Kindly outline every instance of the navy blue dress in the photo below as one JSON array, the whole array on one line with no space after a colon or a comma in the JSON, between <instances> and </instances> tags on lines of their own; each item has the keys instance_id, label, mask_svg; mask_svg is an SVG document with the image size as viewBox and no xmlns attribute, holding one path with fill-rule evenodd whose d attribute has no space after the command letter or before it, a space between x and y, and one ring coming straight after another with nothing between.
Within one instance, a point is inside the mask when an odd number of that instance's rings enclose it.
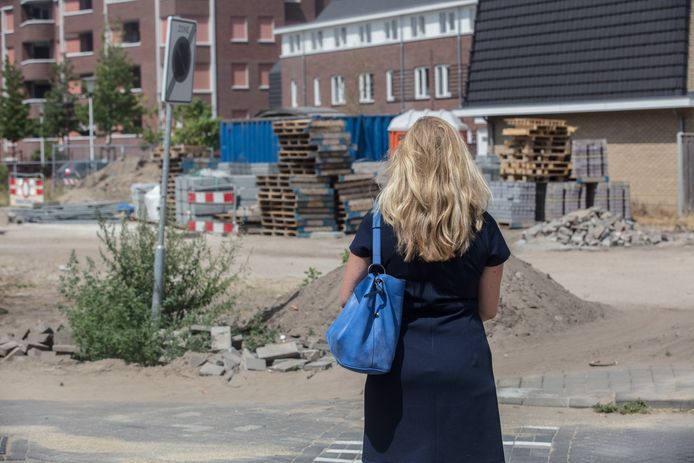
<instances>
[{"instance_id":1,"label":"navy blue dress","mask_svg":"<svg viewBox=\"0 0 694 463\"><path fill-rule=\"evenodd\" d=\"M494 219L485 212L483 226L464 255L444 262L427 263L419 259L406 264L396 249L396 241L392 227L385 224L382 229L382 260L388 274L406 280L402 328L392 369L387 375L367 375L364 404L365 422L362 462L367 463L504 463L503 445L491 354L477 306L479 280L484 267L499 265L509 258L510 252ZM371 257L371 215L370 213L362 223L350 247L351 252L360 257Z\"/></svg>"}]
</instances>

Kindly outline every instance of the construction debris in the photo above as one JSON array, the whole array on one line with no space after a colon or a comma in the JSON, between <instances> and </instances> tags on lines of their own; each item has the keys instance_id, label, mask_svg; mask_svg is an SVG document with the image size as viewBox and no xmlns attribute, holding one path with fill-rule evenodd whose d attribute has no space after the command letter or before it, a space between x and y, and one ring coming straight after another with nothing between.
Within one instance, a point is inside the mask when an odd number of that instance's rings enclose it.
<instances>
[{"instance_id":1,"label":"construction debris","mask_svg":"<svg viewBox=\"0 0 694 463\"><path fill-rule=\"evenodd\" d=\"M527 241L542 238L550 241L554 241L566 246L575 247L601 247L644 245L653 245L667 240L667 236L659 232L648 232L640 230L633 222L611 212L598 207L591 208L572 212L558 219L536 225L523 233L522 239Z\"/></svg>"},{"instance_id":2,"label":"construction debris","mask_svg":"<svg viewBox=\"0 0 694 463\"><path fill-rule=\"evenodd\" d=\"M38 358L42 360L55 361L56 357L67 358L78 352L70 333L70 329L66 330L62 324L56 330L39 322L30 328L25 327L9 332L0 334L0 358L4 361L8 361L25 356ZM56 339L63 344L55 344Z\"/></svg>"},{"instance_id":3,"label":"construction debris","mask_svg":"<svg viewBox=\"0 0 694 463\"><path fill-rule=\"evenodd\" d=\"M129 204L125 203L103 202L105 203L89 203L54 205L45 205L34 209L24 208L10 209L7 214L8 220L12 223L43 223L63 221L93 221L100 218L104 220L118 220L131 214L133 209Z\"/></svg>"}]
</instances>

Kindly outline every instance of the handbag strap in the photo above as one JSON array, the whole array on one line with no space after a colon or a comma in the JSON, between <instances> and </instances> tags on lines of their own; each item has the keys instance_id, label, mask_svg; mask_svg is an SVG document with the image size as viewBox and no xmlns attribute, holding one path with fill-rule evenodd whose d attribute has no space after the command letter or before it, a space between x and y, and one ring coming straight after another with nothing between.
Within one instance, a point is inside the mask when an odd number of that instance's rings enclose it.
<instances>
[{"instance_id":1,"label":"handbag strap","mask_svg":"<svg viewBox=\"0 0 694 463\"><path fill-rule=\"evenodd\" d=\"M373 211L372 228L372 265L382 265L381 262L381 214L377 209Z\"/></svg>"}]
</instances>

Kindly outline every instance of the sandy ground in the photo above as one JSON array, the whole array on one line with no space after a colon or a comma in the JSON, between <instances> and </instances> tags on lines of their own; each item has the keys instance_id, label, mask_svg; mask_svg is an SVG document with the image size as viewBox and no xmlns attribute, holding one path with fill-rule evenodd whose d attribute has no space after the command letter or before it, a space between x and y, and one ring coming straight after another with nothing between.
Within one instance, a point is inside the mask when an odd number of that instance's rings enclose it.
<instances>
[{"instance_id":1,"label":"sandy ground","mask_svg":"<svg viewBox=\"0 0 694 463\"><path fill-rule=\"evenodd\" d=\"M671 363L691 360L694 356L694 300L690 276L694 274L694 246L614 249L604 252L561 252L512 246L515 254L529 262L581 297L613 305L617 309L603 319L559 332L536 333L530 336L495 337L491 340L496 377L554 371L585 370L592 359L617 360L623 365ZM94 363L48 365L29 361L0 363L0 397L4 399L93 400L131 400L162 401L247 403L361 397L364 377L336 368L312 375L305 372L287 373L239 373L228 385L222 378L200 378L182 362L165 367L142 368L108 360ZM0 304L8 313L0 316L0 330L30 320L60 321L54 305L59 298L55 288L61 268L74 248L81 258L98 255L95 225L4 225L0 224L0 279ZM313 267L325 274L340 264L342 253L351 238L312 240L259 237L245 237L239 241L241 246L239 263L247 263L240 309L251 312L300 284L308 267ZM512 243L518 233L512 232L506 237ZM215 237L210 242L219 243L222 238Z\"/></svg>"}]
</instances>

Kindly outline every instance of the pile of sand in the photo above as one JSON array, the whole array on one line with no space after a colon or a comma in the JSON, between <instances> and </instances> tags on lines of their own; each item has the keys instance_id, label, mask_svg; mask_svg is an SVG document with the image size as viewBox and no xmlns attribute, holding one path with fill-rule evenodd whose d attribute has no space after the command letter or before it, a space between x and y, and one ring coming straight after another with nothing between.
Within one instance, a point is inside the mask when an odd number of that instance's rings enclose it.
<instances>
[{"instance_id":1,"label":"pile of sand","mask_svg":"<svg viewBox=\"0 0 694 463\"><path fill-rule=\"evenodd\" d=\"M529 264L512 256L505 266L502 284L499 312L496 318L486 324L488 336L524 336L565 329L573 325L583 324L604 317L608 307L601 304L582 300L567 290L548 275L538 271ZM299 290L288 294L269 313L269 324L280 328L281 332L290 336L305 337L311 335L323 337L326 330L339 311L339 287L345 267L340 267Z\"/></svg>"},{"instance_id":2,"label":"pile of sand","mask_svg":"<svg viewBox=\"0 0 694 463\"><path fill-rule=\"evenodd\" d=\"M86 177L80 186L67 191L57 199L62 203L77 203L107 201L131 201L131 185L135 183L158 183L161 179L161 174L158 164L141 157L135 156L127 157L127 156L109 164L104 168Z\"/></svg>"}]
</instances>

